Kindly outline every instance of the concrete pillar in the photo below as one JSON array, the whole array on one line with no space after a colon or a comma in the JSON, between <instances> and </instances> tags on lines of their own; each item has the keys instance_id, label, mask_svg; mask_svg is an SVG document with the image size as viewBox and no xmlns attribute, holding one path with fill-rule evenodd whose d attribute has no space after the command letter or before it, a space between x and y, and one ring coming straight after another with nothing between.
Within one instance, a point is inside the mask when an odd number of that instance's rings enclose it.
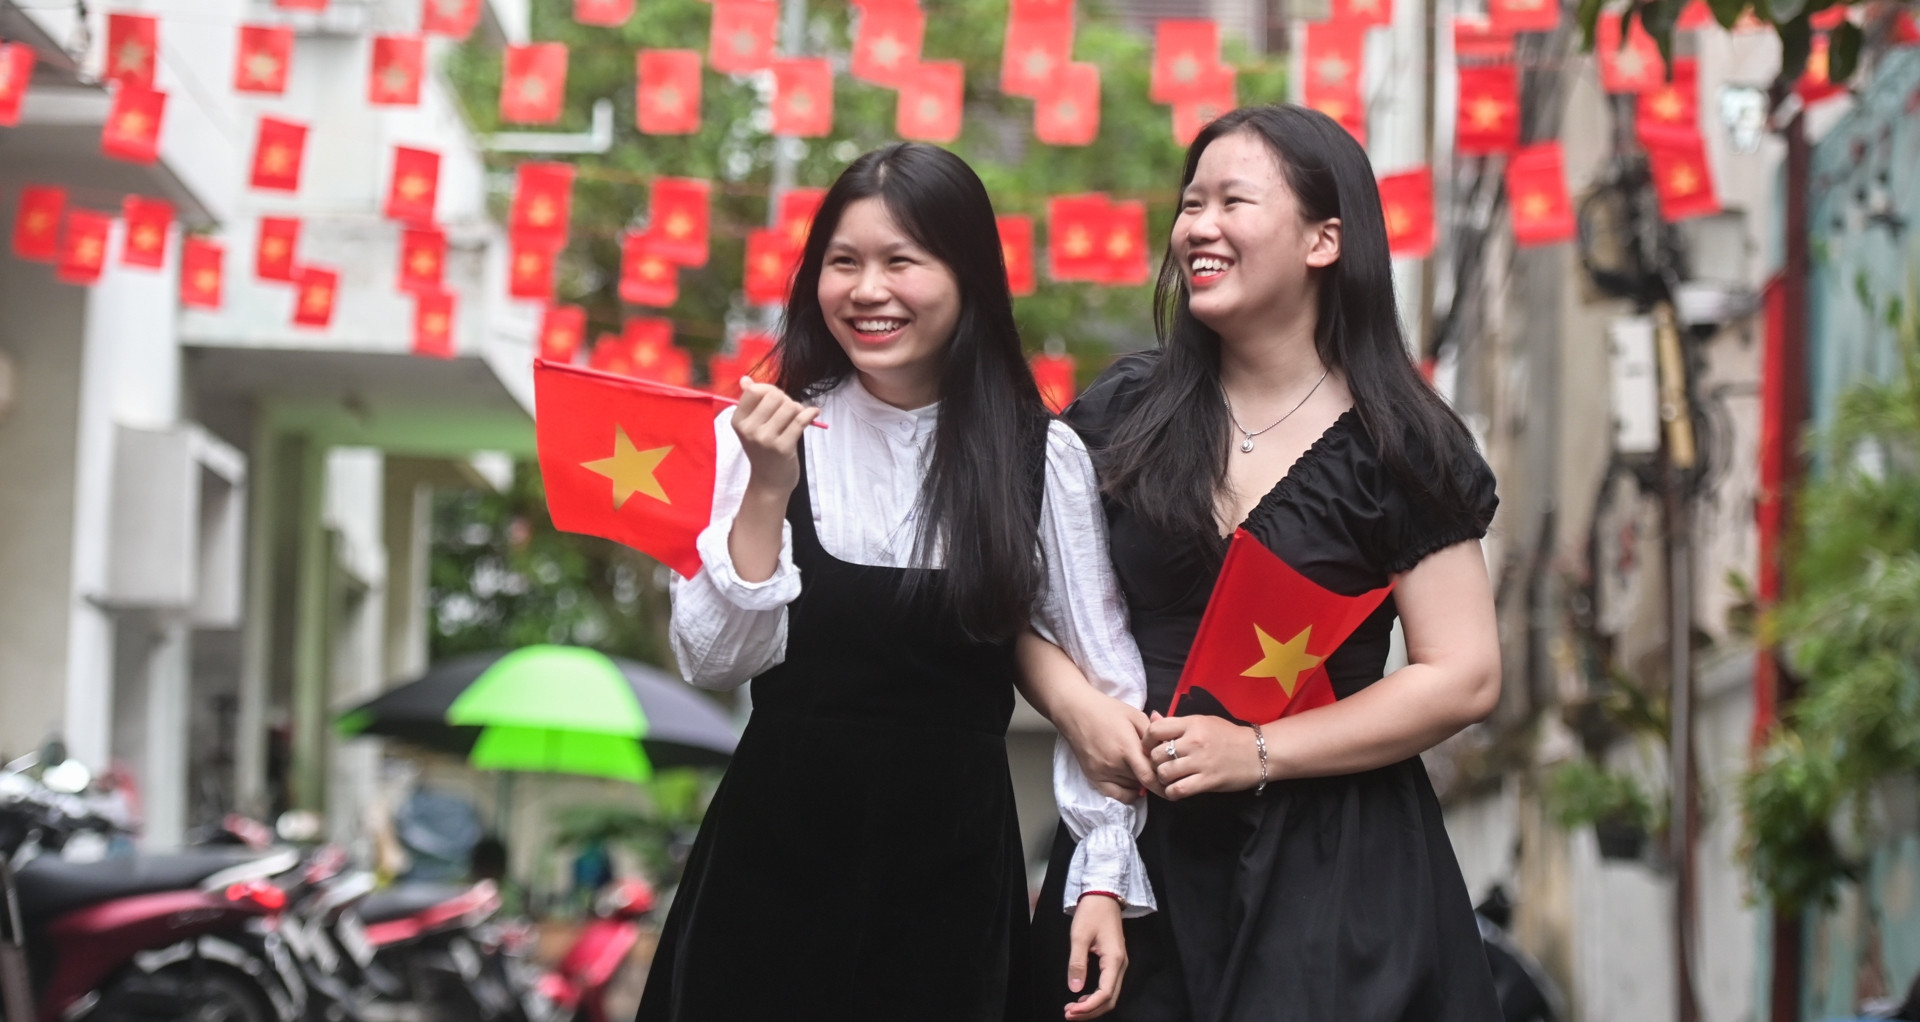
<instances>
[{"instance_id":1,"label":"concrete pillar","mask_svg":"<svg viewBox=\"0 0 1920 1022\"><path fill-rule=\"evenodd\" d=\"M158 621L146 659L147 690L142 794L145 817L144 843L153 848L175 847L182 843L187 823L191 641L191 629L183 618Z\"/></svg>"},{"instance_id":2,"label":"concrete pillar","mask_svg":"<svg viewBox=\"0 0 1920 1022\"><path fill-rule=\"evenodd\" d=\"M286 470L282 463L282 439L264 414L255 425L249 498L245 606L242 628L241 667L236 704L234 770L235 809L258 818L268 811L266 722L274 633L276 536L281 527L280 517L287 509L278 499Z\"/></svg>"},{"instance_id":3,"label":"concrete pillar","mask_svg":"<svg viewBox=\"0 0 1920 1022\"><path fill-rule=\"evenodd\" d=\"M328 643L333 556L332 540L324 520L326 451L308 439L299 444L295 470L299 473L297 507L290 509L298 523L293 597L292 806L319 811L325 808L328 707Z\"/></svg>"}]
</instances>

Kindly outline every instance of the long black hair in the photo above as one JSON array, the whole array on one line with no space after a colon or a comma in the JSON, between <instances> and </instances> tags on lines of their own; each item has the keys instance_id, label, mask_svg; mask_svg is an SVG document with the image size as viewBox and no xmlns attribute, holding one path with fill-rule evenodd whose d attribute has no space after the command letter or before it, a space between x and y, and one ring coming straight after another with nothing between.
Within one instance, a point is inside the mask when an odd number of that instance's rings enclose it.
<instances>
[{"instance_id":1,"label":"long black hair","mask_svg":"<svg viewBox=\"0 0 1920 1022\"><path fill-rule=\"evenodd\" d=\"M943 149L918 143L895 143L859 156L828 190L814 219L793 284L777 350L778 386L797 399L807 400L835 387L855 369L828 327L816 293L826 250L846 207L857 200L879 197L899 229L953 272L959 287L960 309L952 338L941 357L939 384L940 410L920 496L916 548L921 564L943 552L945 565L935 591L966 635L977 640L1005 640L1025 626L1043 577L1038 555L1038 495L1034 490L1049 417L1023 353L1014 317L993 207L982 182L964 161ZM932 574L912 573L916 585L926 585Z\"/></svg>"},{"instance_id":2,"label":"long black hair","mask_svg":"<svg viewBox=\"0 0 1920 1022\"><path fill-rule=\"evenodd\" d=\"M1395 305L1385 224L1373 170L1363 149L1337 122L1322 113L1290 104L1239 108L1205 125L1187 151L1181 193L1192 181L1203 152L1215 140L1240 131L1262 140L1276 158L1305 221L1341 220L1340 256L1331 266L1314 271L1317 278L1316 352L1322 363L1343 373L1362 422L1384 464L1414 493L1426 493L1444 508L1464 508L1468 495L1448 468L1474 452L1474 442L1461 420L1421 377L1405 345ZM1136 411L1119 423L1099 454L1106 493L1126 503L1153 524L1177 535L1217 536L1216 494L1226 485L1228 420L1219 380L1221 337L1190 313L1188 286L1169 241L1155 290L1155 325L1161 353L1150 368Z\"/></svg>"}]
</instances>

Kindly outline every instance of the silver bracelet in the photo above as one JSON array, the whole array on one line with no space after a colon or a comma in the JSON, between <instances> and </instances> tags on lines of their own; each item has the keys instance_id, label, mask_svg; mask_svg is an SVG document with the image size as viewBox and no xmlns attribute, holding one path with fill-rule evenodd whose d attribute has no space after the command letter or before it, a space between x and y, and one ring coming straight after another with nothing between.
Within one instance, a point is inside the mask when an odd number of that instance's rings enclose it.
<instances>
[{"instance_id":1,"label":"silver bracelet","mask_svg":"<svg viewBox=\"0 0 1920 1022\"><path fill-rule=\"evenodd\" d=\"M1255 796L1261 795L1268 782L1268 753L1267 746L1261 726L1254 724L1249 724L1255 735L1256 745L1259 758L1260 776L1254 791Z\"/></svg>"}]
</instances>

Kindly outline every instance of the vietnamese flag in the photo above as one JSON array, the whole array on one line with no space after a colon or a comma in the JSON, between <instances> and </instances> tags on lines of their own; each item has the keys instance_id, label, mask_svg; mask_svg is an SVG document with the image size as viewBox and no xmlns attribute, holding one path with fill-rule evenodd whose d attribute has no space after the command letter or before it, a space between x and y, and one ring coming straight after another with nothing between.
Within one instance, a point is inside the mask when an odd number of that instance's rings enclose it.
<instances>
[{"instance_id":1,"label":"vietnamese flag","mask_svg":"<svg viewBox=\"0 0 1920 1022\"><path fill-rule=\"evenodd\" d=\"M711 515L716 465L714 420L728 402L706 393L543 361L535 362L537 449L550 515L556 529L608 538L643 551L687 578L696 573L701 563L694 542Z\"/></svg>"},{"instance_id":2,"label":"vietnamese flag","mask_svg":"<svg viewBox=\"0 0 1920 1022\"><path fill-rule=\"evenodd\" d=\"M798 258L806 243L813 219L825 199L826 189L795 187L783 191L778 200L775 227L792 253L796 267Z\"/></svg>"},{"instance_id":3,"label":"vietnamese flag","mask_svg":"<svg viewBox=\"0 0 1920 1022\"><path fill-rule=\"evenodd\" d=\"M1071 355L1055 355L1041 353L1031 357L1030 364L1033 375L1043 401L1051 411L1057 414L1073 401L1075 394L1075 361Z\"/></svg>"},{"instance_id":4,"label":"vietnamese flag","mask_svg":"<svg viewBox=\"0 0 1920 1022\"><path fill-rule=\"evenodd\" d=\"M1795 85L1795 91L1804 103L1811 104L1846 92L1846 87L1832 83L1830 75L1830 39L1828 33L1823 32L1814 36L1802 75Z\"/></svg>"},{"instance_id":5,"label":"vietnamese flag","mask_svg":"<svg viewBox=\"0 0 1920 1022\"><path fill-rule=\"evenodd\" d=\"M1393 0L1332 0L1329 19L1333 23L1365 27L1390 25L1393 17Z\"/></svg>"},{"instance_id":6,"label":"vietnamese flag","mask_svg":"<svg viewBox=\"0 0 1920 1022\"><path fill-rule=\"evenodd\" d=\"M107 214L81 209L68 209L66 216L55 277L65 283L87 285L97 282L105 265L108 240L114 219Z\"/></svg>"},{"instance_id":7,"label":"vietnamese flag","mask_svg":"<svg viewBox=\"0 0 1920 1022\"><path fill-rule=\"evenodd\" d=\"M220 244L198 236L188 236L183 240L181 252L180 301L183 306L213 309L219 309L222 299L224 249Z\"/></svg>"},{"instance_id":8,"label":"vietnamese flag","mask_svg":"<svg viewBox=\"0 0 1920 1022\"><path fill-rule=\"evenodd\" d=\"M1149 87L1149 100L1160 103L1176 103L1203 98L1204 74L1219 63L1219 35L1217 23L1211 20L1164 19L1157 22L1155 47Z\"/></svg>"},{"instance_id":9,"label":"vietnamese flag","mask_svg":"<svg viewBox=\"0 0 1920 1022\"><path fill-rule=\"evenodd\" d=\"M916 5L868 6L862 11L850 61L850 73L856 79L881 86L900 87L920 58L926 18Z\"/></svg>"},{"instance_id":10,"label":"vietnamese flag","mask_svg":"<svg viewBox=\"0 0 1920 1022\"><path fill-rule=\"evenodd\" d=\"M779 4L770 0L713 0L710 35L709 62L715 71L730 74L743 74L768 68L774 61Z\"/></svg>"},{"instance_id":11,"label":"vietnamese flag","mask_svg":"<svg viewBox=\"0 0 1920 1022\"><path fill-rule=\"evenodd\" d=\"M16 209L13 238L13 251L18 258L44 262L56 262L60 257L59 230L65 210L67 194L63 187L39 185L22 187Z\"/></svg>"},{"instance_id":12,"label":"vietnamese flag","mask_svg":"<svg viewBox=\"0 0 1920 1022\"><path fill-rule=\"evenodd\" d=\"M743 286L748 302L758 305L781 305L787 301L792 275L798 264L798 252L788 245L782 232L776 229L753 229L747 233L745 248L745 268Z\"/></svg>"},{"instance_id":13,"label":"vietnamese flag","mask_svg":"<svg viewBox=\"0 0 1920 1022\"><path fill-rule=\"evenodd\" d=\"M1483 67L1463 67L1458 70L1459 98L1456 131L1456 151L1464 155L1480 155L1513 151L1519 144L1518 71L1511 64Z\"/></svg>"},{"instance_id":14,"label":"vietnamese flag","mask_svg":"<svg viewBox=\"0 0 1920 1022\"><path fill-rule=\"evenodd\" d=\"M1522 248L1566 242L1575 238L1576 228L1571 200L1566 186L1563 154L1560 142L1552 141L1525 147L1511 155L1506 170L1506 182L1511 220L1516 243Z\"/></svg>"},{"instance_id":15,"label":"vietnamese flag","mask_svg":"<svg viewBox=\"0 0 1920 1022\"><path fill-rule=\"evenodd\" d=\"M1435 239L1435 223L1431 173L1427 167L1379 178L1378 186L1391 254L1398 257L1425 258L1430 255Z\"/></svg>"},{"instance_id":16,"label":"vietnamese flag","mask_svg":"<svg viewBox=\"0 0 1920 1022\"><path fill-rule=\"evenodd\" d=\"M1000 85L1001 92L1007 95L1039 98L1047 94L1057 77L1070 61L1075 27L1071 15L1035 16L1015 13L1008 22L1003 51Z\"/></svg>"},{"instance_id":17,"label":"vietnamese flag","mask_svg":"<svg viewBox=\"0 0 1920 1022\"><path fill-rule=\"evenodd\" d=\"M701 119L702 83L700 56L695 50L640 50L636 56L637 95L636 100L636 125L639 131L648 134L691 134L699 131Z\"/></svg>"},{"instance_id":18,"label":"vietnamese flag","mask_svg":"<svg viewBox=\"0 0 1920 1022\"><path fill-rule=\"evenodd\" d=\"M293 321L299 325L325 328L330 322L335 307L338 287L338 273L333 270L315 266L305 266L296 273L296 303Z\"/></svg>"},{"instance_id":19,"label":"vietnamese flag","mask_svg":"<svg viewBox=\"0 0 1920 1022\"><path fill-rule=\"evenodd\" d=\"M305 142L308 128L304 125L263 116L259 120L250 183L256 189L298 191Z\"/></svg>"},{"instance_id":20,"label":"vietnamese flag","mask_svg":"<svg viewBox=\"0 0 1920 1022\"><path fill-rule=\"evenodd\" d=\"M778 361L775 355L777 339L769 334L757 331L746 331L736 338L734 356L740 375L747 375L759 382L771 382L777 377Z\"/></svg>"},{"instance_id":21,"label":"vietnamese flag","mask_svg":"<svg viewBox=\"0 0 1920 1022\"><path fill-rule=\"evenodd\" d=\"M256 246L256 275L259 279L295 283L297 279L295 267L296 249L301 220L288 217L261 217L259 221L258 238Z\"/></svg>"},{"instance_id":22,"label":"vietnamese flag","mask_svg":"<svg viewBox=\"0 0 1920 1022\"><path fill-rule=\"evenodd\" d=\"M1116 286L1134 286L1145 283L1148 277L1148 265L1146 241L1146 214L1144 202L1136 199L1110 203L1104 234L1103 251L1107 263L1101 282Z\"/></svg>"},{"instance_id":23,"label":"vietnamese flag","mask_svg":"<svg viewBox=\"0 0 1920 1022\"><path fill-rule=\"evenodd\" d=\"M1010 214L996 217L1001 244L1002 254L1010 291L1015 296L1032 295L1036 289L1036 275L1033 253L1033 219L1028 215Z\"/></svg>"},{"instance_id":24,"label":"vietnamese flag","mask_svg":"<svg viewBox=\"0 0 1920 1022\"><path fill-rule=\"evenodd\" d=\"M453 334L455 295L446 291L423 291L415 295L415 311L413 337L411 349L413 355L451 359L454 355L454 338Z\"/></svg>"},{"instance_id":25,"label":"vietnamese flag","mask_svg":"<svg viewBox=\"0 0 1920 1022\"><path fill-rule=\"evenodd\" d=\"M376 36L373 40L368 85L368 103L376 105L415 106L419 104L424 64L424 38L420 36Z\"/></svg>"},{"instance_id":26,"label":"vietnamese flag","mask_svg":"<svg viewBox=\"0 0 1920 1022\"><path fill-rule=\"evenodd\" d=\"M151 16L111 12L108 16L106 56L102 79L153 89L157 60L157 19Z\"/></svg>"},{"instance_id":27,"label":"vietnamese flag","mask_svg":"<svg viewBox=\"0 0 1920 1022\"><path fill-rule=\"evenodd\" d=\"M648 232L652 239L650 245L653 252L678 266L693 268L704 267L709 257L711 182L701 179L663 177L654 179L651 190Z\"/></svg>"},{"instance_id":28,"label":"vietnamese flag","mask_svg":"<svg viewBox=\"0 0 1920 1022\"><path fill-rule=\"evenodd\" d=\"M1699 133L1699 115L1697 59L1680 57L1673 62L1669 80L1637 97L1636 135L1643 140L1655 134L1693 135Z\"/></svg>"},{"instance_id":29,"label":"vietnamese flag","mask_svg":"<svg viewBox=\"0 0 1920 1022\"><path fill-rule=\"evenodd\" d=\"M616 27L625 23L630 17L634 8L634 0L575 0L573 13L574 19L579 24L604 27Z\"/></svg>"},{"instance_id":30,"label":"vietnamese flag","mask_svg":"<svg viewBox=\"0 0 1920 1022\"><path fill-rule=\"evenodd\" d=\"M242 25L240 29L233 86L236 91L275 95L284 95L288 80L293 44L293 30L285 26Z\"/></svg>"},{"instance_id":31,"label":"vietnamese flag","mask_svg":"<svg viewBox=\"0 0 1920 1022\"><path fill-rule=\"evenodd\" d=\"M950 143L959 137L963 119L964 65L958 60L924 61L910 72L907 82L899 91L896 110L896 133L902 138L935 143Z\"/></svg>"},{"instance_id":32,"label":"vietnamese flag","mask_svg":"<svg viewBox=\"0 0 1920 1022\"><path fill-rule=\"evenodd\" d=\"M1656 43L1637 19L1623 44L1621 26L1623 15L1603 13L1599 20L1594 49L1599 61L1603 90L1611 94L1642 93L1658 88L1665 80L1665 67Z\"/></svg>"},{"instance_id":33,"label":"vietnamese flag","mask_svg":"<svg viewBox=\"0 0 1920 1022\"><path fill-rule=\"evenodd\" d=\"M30 79L34 62L34 51L24 43L10 44L0 44L0 126L12 126L18 123L20 112Z\"/></svg>"},{"instance_id":34,"label":"vietnamese flag","mask_svg":"<svg viewBox=\"0 0 1920 1022\"><path fill-rule=\"evenodd\" d=\"M158 160L159 136L167 98L166 94L126 81L115 89L108 115L102 129L101 148L105 155L135 163L152 164Z\"/></svg>"},{"instance_id":35,"label":"vietnamese flag","mask_svg":"<svg viewBox=\"0 0 1920 1022\"><path fill-rule=\"evenodd\" d=\"M1561 14L1559 0L1488 0L1487 11L1491 27L1503 33L1552 31L1558 27Z\"/></svg>"},{"instance_id":36,"label":"vietnamese flag","mask_svg":"<svg viewBox=\"0 0 1920 1022\"><path fill-rule=\"evenodd\" d=\"M421 29L424 34L445 36L457 39L465 39L479 20L481 0L424 0L422 10Z\"/></svg>"},{"instance_id":37,"label":"vietnamese flag","mask_svg":"<svg viewBox=\"0 0 1920 1022\"><path fill-rule=\"evenodd\" d=\"M1515 40L1513 31L1496 27L1486 18L1455 14L1452 20L1455 57L1462 62L1495 62L1512 60L1514 54Z\"/></svg>"},{"instance_id":38,"label":"vietnamese flag","mask_svg":"<svg viewBox=\"0 0 1920 1022\"><path fill-rule=\"evenodd\" d=\"M402 292L420 294L442 291L447 243L445 233L435 229L406 229L402 234L397 289Z\"/></svg>"},{"instance_id":39,"label":"vietnamese flag","mask_svg":"<svg viewBox=\"0 0 1920 1022\"><path fill-rule=\"evenodd\" d=\"M1097 64L1076 62L1067 65L1061 73L1054 89L1036 99L1034 110L1035 137L1044 144L1064 146L1083 146L1091 144L1097 137L1100 124L1100 72Z\"/></svg>"},{"instance_id":40,"label":"vietnamese flag","mask_svg":"<svg viewBox=\"0 0 1920 1022\"><path fill-rule=\"evenodd\" d=\"M327 7L327 0L275 0L276 6L282 9L293 10L322 11Z\"/></svg>"},{"instance_id":41,"label":"vietnamese flag","mask_svg":"<svg viewBox=\"0 0 1920 1022\"><path fill-rule=\"evenodd\" d=\"M568 60L567 47L560 43L535 43L527 45L506 47L499 109L501 120L509 123L550 124L559 120L564 105Z\"/></svg>"},{"instance_id":42,"label":"vietnamese flag","mask_svg":"<svg viewBox=\"0 0 1920 1022\"><path fill-rule=\"evenodd\" d=\"M125 224L121 264L150 268L164 267L166 241L174 216L173 206L166 201L138 196L129 196L123 200L122 218Z\"/></svg>"},{"instance_id":43,"label":"vietnamese flag","mask_svg":"<svg viewBox=\"0 0 1920 1022\"><path fill-rule=\"evenodd\" d=\"M393 172L384 211L387 217L406 223L425 225L434 222L440 157L437 152L396 146L394 150Z\"/></svg>"},{"instance_id":44,"label":"vietnamese flag","mask_svg":"<svg viewBox=\"0 0 1920 1022\"><path fill-rule=\"evenodd\" d=\"M833 73L829 61L817 58L778 59L772 62L774 85L772 104L772 133L780 136L803 137L820 137L831 133L833 122Z\"/></svg>"},{"instance_id":45,"label":"vietnamese flag","mask_svg":"<svg viewBox=\"0 0 1920 1022\"><path fill-rule=\"evenodd\" d=\"M538 342L539 358L556 362L571 362L579 351L585 328L585 311L581 306L567 305L551 305L544 313Z\"/></svg>"},{"instance_id":46,"label":"vietnamese flag","mask_svg":"<svg viewBox=\"0 0 1920 1022\"><path fill-rule=\"evenodd\" d=\"M1108 278L1109 265L1104 244L1107 238L1110 202L1103 192L1077 195L1053 197L1048 200L1048 222L1049 274L1054 281L1104 282Z\"/></svg>"},{"instance_id":47,"label":"vietnamese flag","mask_svg":"<svg viewBox=\"0 0 1920 1022\"><path fill-rule=\"evenodd\" d=\"M1237 71L1232 65L1220 64L1206 72L1202 98L1173 104L1171 110L1173 135L1180 145L1188 145L1208 123L1237 107Z\"/></svg>"},{"instance_id":48,"label":"vietnamese flag","mask_svg":"<svg viewBox=\"0 0 1920 1022\"><path fill-rule=\"evenodd\" d=\"M552 300L554 289L554 272L558 254L565 242L551 234L515 231L510 233L509 292L511 297L544 300Z\"/></svg>"},{"instance_id":49,"label":"vietnamese flag","mask_svg":"<svg viewBox=\"0 0 1920 1022\"><path fill-rule=\"evenodd\" d=\"M1358 136L1364 133L1362 78L1366 31L1364 27L1342 24L1307 24L1303 60L1302 103L1333 118Z\"/></svg>"},{"instance_id":50,"label":"vietnamese flag","mask_svg":"<svg viewBox=\"0 0 1920 1022\"><path fill-rule=\"evenodd\" d=\"M547 237L557 246L567 237L570 223L571 193L575 172L573 164L553 162L523 162L516 167L516 183L509 216L509 229L515 234L539 235Z\"/></svg>"},{"instance_id":51,"label":"vietnamese flag","mask_svg":"<svg viewBox=\"0 0 1920 1022\"><path fill-rule=\"evenodd\" d=\"M678 299L678 267L653 248L650 233L631 233L625 236L623 246L622 273L619 284L619 294L622 300L634 304L663 308L672 306Z\"/></svg>"},{"instance_id":52,"label":"vietnamese flag","mask_svg":"<svg viewBox=\"0 0 1920 1022\"><path fill-rule=\"evenodd\" d=\"M1711 6L1703 0L1690 0L1681 10L1675 22L1675 29L1679 31L1710 29L1718 27Z\"/></svg>"},{"instance_id":53,"label":"vietnamese flag","mask_svg":"<svg viewBox=\"0 0 1920 1022\"><path fill-rule=\"evenodd\" d=\"M1072 17L1075 11L1075 0L1009 0L1009 15L1016 17Z\"/></svg>"},{"instance_id":54,"label":"vietnamese flag","mask_svg":"<svg viewBox=\"0 0 1920 1022\"><path fill-rule=\"evenodd\" d=\"M1716 213L1720 209L1702 138L1697 133L1690 136L1658 136L1644 140L1661 216L1669 222Z\"/></svg>"}]
</instances>

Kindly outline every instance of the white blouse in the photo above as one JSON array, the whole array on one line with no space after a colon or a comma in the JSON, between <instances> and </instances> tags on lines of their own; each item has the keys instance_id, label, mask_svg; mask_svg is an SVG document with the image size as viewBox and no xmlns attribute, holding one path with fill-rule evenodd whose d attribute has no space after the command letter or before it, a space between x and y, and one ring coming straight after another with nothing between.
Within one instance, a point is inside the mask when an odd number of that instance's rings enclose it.
<instances>
[{"instance_id":1,"label":"white blouse","mask_svg":"<svg viewBox=\"0 0 1920 1022\"><path fill-rule=\"evenodd\" d=\"M852 376L817 401L826 429L809 429L803 446L815 529L826 552L848 563L888 567L939 567L914 563L916 510L938 406L906 411L881 402ZM1141 657L1128 629L1127 612L1107 552L1105 521L1090 460L1079 437L1062 422L1050 425L1039 535L1046 573L1031 622L1038 633L1063 648L1098 690L1137 707L1144 705L1146 686ZM729 538L751 471L727 410L716 417L717 472L711 522L696 541L704 567L691 579L673 578L670 640L684 678L703 689L729 690L784 661L788 624L786 608L802 591L798 568L793 564L791 526L783 522L783 542L775 574L763 582L740 579L730 559ZM1064 737L1054 749L1053 783L1062 818L1078 841L1062 906L1070 913L1083 893L1094 890L1119 896L1127 918L1151 913L1157 906L1135 843L1145 821L1145 799L1129 805L1100 794L1085 776Z\"/></svg>"}]
</instances>

